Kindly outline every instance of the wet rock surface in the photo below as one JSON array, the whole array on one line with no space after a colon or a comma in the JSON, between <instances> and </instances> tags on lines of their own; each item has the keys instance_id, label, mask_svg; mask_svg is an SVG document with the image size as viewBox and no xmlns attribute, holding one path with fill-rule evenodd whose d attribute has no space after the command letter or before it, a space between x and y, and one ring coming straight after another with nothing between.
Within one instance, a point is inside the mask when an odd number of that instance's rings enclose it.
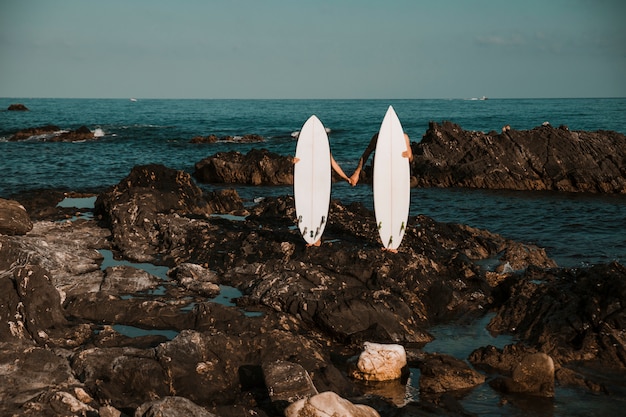
<instances>
[{"instance_id":1,"label":"wet rock surface","mask_svg":"<svg viewBox=\"0 0 626 417\"><path fill-rule=\"evenodd\" d=\"M569 363L579 361L597 361L603 365L624 370L626 366L626 340L624 336L624 326L626 322L626 311L624 307L626 296L626 268L621 264L615 262L608 264L579 269L563 269L541 270L530 268L521 275L512 276L500 286L503 293L498 295L503 301L489 325L490 331L512 333L541 351L550 354L558 363Z\"/></svg>"},{"instance_id":2,"label":"wet rock surface","mask_svg":"<svg viewBox=\"0 0 626 417\"><path fill-rule=\"evenodd\" d=\"M15 103L8 106L7 110L10 111L29 111L29 109L23 104L19 103Z\"/></svg>"},{"instance_id":3,"label":"wet rock surface","mask_svg":"<svg viewBox=\"0 0 626 417\"><path fill-rule=\"evenodd\" d=\"M8 200L0 198L0 234L11 235L21 235L25 234L31 230L33 226L29 215L24 207L16 201L12 200Z\"/></svg>"},{"instance_id":4,"label":"wet rock surface","mask_svg":"<svg viewBox=\"0 0 626 417\"><path fill-rule=\"evenodd\" d=\"M487 133L463 130L461 126L450 122L435 123L431 122L420 143L412 145L414 154L413 171L419 187L460 187L523 190L547 190L581 192L626 193L626 135L611 131L571 131L565 126L554 128L548 124L529 130L519 131L506 126L501 133L493 132Z\"/></svg>"},{"instance_id":5,"label":"wet rock surface","mask_svg":"<svg viewBox=\"0 0 626 417\"><path fill-rule=\"evenodd\" d=\"M196 163L193 175L199 182L208 183L231 183L257 185L293 184L293 162L292 157L278 155L263 149L254 149L245 154L235 151L215 154Z\"/></svg>"},{"instance_id":6,"label":"wet rock surface","mask_svg":"<svg viewBox=\"0 0 626 417\"><path fill-rule=\"evenodd\" d=\"M8 138L9 141L17 141L32 140L46 142L75 142L95 139L95 135L90 129L85 126L82 126L74 130L63 130L59 127L55 125L44 125L44 126L22 129L18 131Z\"/></svg>"},{"instance_id":7,"label":"wet rock surface","mask_svg":"<svg viewBox=\"0 0 626 417\"><path fill-rule=\"evenodd\" d=\"M594 380L581 365L624 367L624 267L617 263L576 270L558 269L541 248L512 241L492 233L460 225L439 223L426 216L412 217L398 254L381 251L373 213L358 203L347 205L333 200L322 247L307 247L296 228L292 196L268 198L245 209L235 192L203 193L186 173L156 165L136 167L125 180L99 194L91 217L69 221L55 206L64 193L51 193L46 200L31 195L15 196L34 220L32 230L22 235L0 235L0 398L1 415L170 415L280 415L301 396L332 392L345 407L364 404L367 415L469 415L457 400L484 381L502 381L506 393L523 384L529 396L545 390L543 375L527 371L547 357L553 361L556 381L579 381L578 386L607 395L623 384L623 379L611 386ZM422 353L409 355L409 366L421 369L419 401L405 401L406 377L387 385L368 386L348 376L347 360L362 352L366 342L407 346L414 352L433 338L428 329L440 323L471 322L493 309L496 313L489 329L517 336L527 347L498 349L486 348L471 355L471 367L461 358ZM233 286L242 293L225 305L214 302L213 295ZM166 273L147 273L132 261L160 265ZM123 334L122 326L139 331L138 338ZM480 262L489 259L498 266L486 271ZM215 214L238 213L232 219ZM110 264L124 259L124 266Z\"/></svg>"}]
</instances>

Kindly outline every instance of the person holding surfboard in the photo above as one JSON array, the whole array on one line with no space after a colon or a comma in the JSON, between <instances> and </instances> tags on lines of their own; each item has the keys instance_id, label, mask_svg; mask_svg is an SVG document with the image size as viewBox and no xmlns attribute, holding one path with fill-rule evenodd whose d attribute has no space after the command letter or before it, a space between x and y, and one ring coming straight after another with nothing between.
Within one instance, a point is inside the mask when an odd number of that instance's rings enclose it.
<instances>
[{"instance_id":1,"label":"person holding surfboard","mask_svg":"<svg viewBox=\"0 0 626 417\"><path fill-rule=\"evenodd\" d=\"M308 246L320 246L323 232L327 224L330 201L332 177L333 170L349 183L349 179L331 154L326 130L317 116L312 115L304 124L298 136L295 155L293 159L294 167L294 200L298 227Z\"/></svg>"},{"instance_id":2,"label":"person holding surfboard","mask_svg":"<svg viewBox=\"0 0 626 417\"><path fill-rule=\"evenodd\" d=\"M367 147L363 153L360 159L357 167L354 172L348 180L348 181L352 186L356 186L360 178L360 174L366 162L371 154L376 148L379 133L377 131L372 137ZM402 153L402 156L408 158L410 164L413 159L413 154L411 149L409 136L405 132L404 135L407 150Z\"/></svg>"}]
</instances>

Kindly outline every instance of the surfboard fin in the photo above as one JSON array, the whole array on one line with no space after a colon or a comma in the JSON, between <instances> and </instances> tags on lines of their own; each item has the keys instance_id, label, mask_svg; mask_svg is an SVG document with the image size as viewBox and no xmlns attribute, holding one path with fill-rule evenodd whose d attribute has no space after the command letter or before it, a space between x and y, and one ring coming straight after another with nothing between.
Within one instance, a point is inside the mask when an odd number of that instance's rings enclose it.
<instances>
[{"instance_id":1,"label":"surfboard fin","mask_svg":"<svg viewBox=\"0 0 626 417\"><path fill-rule=\"evenodd\" d=\"M389 248L392 244L393 240L393 236L390 236L389 241L387 247Z\"/></svg>"},{"instance_id":2,"label":"surfboard fin","mask_svg":"<svg viewBox=\"0 0 626 417\"><path fill-rule=\"evenodd\" d=\"M326 220L325 216L322 216L320 226L324 225L326 221Z\"/></svg>"},{"instance_id":3,"label":"surfboard fin","mask_svg":"<svg viewBox=\"0 0 626 417\"><path fill-rule=\"evenodd\" d=\"M302 216L299 216L297 221L299 225L302 221Z\"/></svg>"},{"instance_id":4,"label":"surfboard fin","mask_svg":"<svg viewBox=\"0 0 626 417\"><path fill-rule=\"evenodd\" d=\"M405 229L405 222L402 222L400 229L400 231L406 230Z\"/></svg>"},{"instance_id":5,"label":"surfboard fin","mask_svg":"<svg viewBox=\"0 0 626 417\"><path fill-rule=\"evenodd\" d=\"M320 234L320 230L319 226L316 230L316 232L314 236L312 237L316 237Z\"/></svg>"},{"instance_id":6,"label":"surfboard fin","mask_svg":"<svg viewBox=\"0 0 626 417\"><path fill-rule=\"evenodd\" d=\"M303 235L306 235L307 233L307 229L309 228L305 227L303 231L302 230Z\"/></svg>"},{"instance_id":7,"label":"surfboard fin","mask_svg":"<svg viewBox=\"0 0 626 417\"><path fill-rule=\"evenodd\" d=\"M382 222L383 221L379 222L378 226L377 227L379 231L382 227Z\"/></svg>"}]
</instances>

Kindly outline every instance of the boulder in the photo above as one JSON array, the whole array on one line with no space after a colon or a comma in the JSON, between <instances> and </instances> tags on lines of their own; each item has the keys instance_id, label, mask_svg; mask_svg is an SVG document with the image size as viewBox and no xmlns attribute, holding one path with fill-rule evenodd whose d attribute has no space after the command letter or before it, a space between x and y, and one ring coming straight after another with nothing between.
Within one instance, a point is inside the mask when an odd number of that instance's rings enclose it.
<instances>
[{"instance_id":1,"label":"boulder","mask_svg":"<svg viewBox=\"0 0 626 417\"><path fill-rule=\"evenodd\" d=\"M216 135L212 134L211 135L205 136L194 136L190 141L190 143L214 143L218 141L219 139Z\"/></svg>"},{"instance_id":2,"label":"boulder","mask_svg":"<svg viewBox=\"0 0 626 417\"><path fill-rule=\"evenodd\" d=\"M356 379L367 381L385 381L399 379L408 372L406 353L402 345L394 344L382 344L367 342L364 345L364 349L358 357L354 360L349 362L348 371L348 375Z\"/></svg>"},{"instance_id":3,"label":"boulder","mask_svg":"<svg viewBox=\"0 0 626 417\"><path fill-rule=\"evenodd\" d=\"M219 278L216 273L199 265L191 263L183 263L168 271L168 276L169 276L177 281L183 286L190 291L196 292L208 297L214 297L221 291L218 282Z\"/></svg>"},{"instance_id":4,"label":"boulder","mask_svg":"<svg viewBox=\"0 0 626 417\"><path fill-rule=\"evenodd\" d=\"M282 413L285 407L290 404L301 399L308 398L318 394L318 393L309 374L301 365L283 360L276 360L262 365L264 380L271 400L277 410Z\"/></svg>"},{"instance_id":5,"label":"boulder","mask_svg":"<svg viewBox=\"0 0 626 417\"><path fill-rule=\"evenodd\" d=\"M420 187L458 187L523 190L547 190L577 192L626 193L626 136L618 132L608 131L587 132L583 131L571 131L566 127L554 128L548 124L524 131L504 129L502 133L491 132L487 133L463 130L459 125L447 121L440 123L431 122L421 141L413 146L413 172Z\"/></svg>"},{"instance_id":6,"label":"boulder","mask_svg":"<svg viewBox=\"0 0 626 417\"><path fill-rule=\"evenodd\" d=\"M327 391L305 399L298 400L285 409L285 417L326 417L330 415L338 417L380 417L379 413L374 409L366 405L358 404L354 404L333 392Z\"/></svg>"},{"instance_id":7,"label":"boulder","mask_svg":"<svg viewBox=\"0 0 626 417\"><path fill-rule=\"evenodd\" d=\"M91 140L95 139L95 134L87 126L82 126L74 130L69 130L65 131L55 125L45 125L37 127L22 129L18 131L9 138L10 141L35 140L45 142L73 142Z\"/></svg>"},{"instance_id":8,"label":"boulder","mask_svg":"<svg viewBox=\"0 0 626 417\"><path fill-rule=\"evenodd\" d=\"M90 140L95 138L94 133L90 129L85 126L81 126L75 130L71 130L62 132L57 136L50 138L49 141L54 142L76 142Z\"/></svg>"},{"instance_id":9,"label":"boulder","mask_svg":"<svg viewBox=\"0 0 626 417\"><path fill-rule=\"evenodd\" d=\"M218 153L201 161L196 163L193 175L197 180L203 183L232 183L256 185L287 185L293 183L293 164L292 157L278 155L264 149L260 150L254 149L244 155L235 151L223 153Z\"/></svg>"},{"instance_id":10,"label":"boulder","mask_svg":"<svg viewBox=\"0 0 626 417\"><path fill-rule=\"evenodd\" d=\"M11 341L1 336L0 349L0 395L0 415L19 415L26 410L31 409L40 411L31 415L48 415L57 416L70 414L68 409L63 413L54 411L51 404L51 397L61 398L66 395L59 392L75 393L74 388L81 385L75 378L67 360L62 354L53 352L51 349L35 346L31 342L23 341ZM54 400L58 409L59 402Z\"/></svg>"},{"instance_id":11,"label":"boulder","mask_svg":"<svg viewBox=\"0 0 626 417\"><path fill-rule=\"evenodd\" d=\"M232 189L221 189L223 190L210 191L205 194L205 198L212 213L232 213L242 215L247 214L247 213L244 207L243 201L238 194L236 190Z\"/></svg>"},{"instance_id":12,"label":"boulder","mask_svg":"<svg viewBox=\"0 0 626 417\"><path fill-rule=\"evenodd\" d=\"M145 403L136 409L134 417L215 417L217 416L204 408L183 397L172 396L168 396L163 398Z\"/></svg>"},{"instance_id":13,"label":"boulder","mask_svg":"<svg viewBox=\"0 0 626 417\"><path fill-rule=\"evenodd\" d=\"M143 291L147 291L156 288L161 284L161 279L141 269L126 265L114 265L106 268L101 286L100 291L110 294L132 294Z\"/></svg>"},{"instance_id":14,"label":"boulder","mask_svg":"<svg viewBox=\"0 0 626 417\"><path fill-rule=\"evenodd\" d=\"M169 378L166 371L151 349L146 350L128 347L129 348L96 348L86 349L75 353L71 359L72 371L101 404L109 404L120 410L131 408L135 409L145 403L153 400L155 396L164 397L170 395Z\"/></svg>"},{"instance_id":15,"label":"boulder","mask_svg":"<svg viewBox=\"0 0 626 417\"><path fill-rule=\"evenodd\" d=\"M0 234L9 235L23 235L32 230L33 224L25 208L19 202L12 200L8 200L0 198Z\"/></svg>"},{"instance_id":16,"label":"boulder","mask_svg":"<svg viewBox=\"0 0 626 417\"><path fill-rule=\"evenodd\" d=\"M7 271L0 271L0 285L5 291L2 296L4 301L0 306L0 314L3 320L0 326L0 334L3 340L19 339L24 340L33 339L40 342L51 342L50 337L57 334L56 330L67 325L59 293L50 280L49 272L37 265L15 266Z\"/></svg>"},{"instance_id":17,"label":"boulder","mask_svg":"<svg viewBox=\"0 0 626 417\"><path fill-rule=\"evenodd\" d=\"M44 125L38 127L28 128L19 130L8 139L10 141L17 141L26 140L35 137L47 138L52 137L60 132L61 128L55 125Z\"/></svg>"},{"instance_id":18,"label":"boulder","mask_svg":"<svg viewBox=\"0 0 626 417\"><path fill-rule=\"evenodd\" d=\"M471 368L465 361L455 358L449 355L439 354L425 354L417 364L421 372L419 380L419 384L420 394L429 395L440 395L447 392L465 390L473 388L485 382L486 378L484 375Z\"/></svg>"},{"instance_id":19,"label":"boulder","mask_svg":"<svg viewBox=\"0 0 626 417\"><path fill-rule=\"evenodd\" d=\"M12 104L6 109L9 111L27 111L29 110L25 105L20 103L15 103L17 104Z\"/></svg>"}]
</instances>

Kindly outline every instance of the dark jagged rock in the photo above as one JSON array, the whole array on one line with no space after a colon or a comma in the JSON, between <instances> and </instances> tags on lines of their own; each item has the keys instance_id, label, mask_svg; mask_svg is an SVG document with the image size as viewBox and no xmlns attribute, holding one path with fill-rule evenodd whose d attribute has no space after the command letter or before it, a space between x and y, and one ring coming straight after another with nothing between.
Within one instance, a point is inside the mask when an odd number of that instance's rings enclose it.
<instances>
[{"instance_id":1,"label":"dark jagged rock","mask_svg":"<svg viewBox=\"0 0 626 417\"><path fill-rule=\"evenodd\" d=\"M246 213L242 199L239 196L236 190L232 189L225 189L221 190L213 191L205 193L205 198L212 213L223 213L244 214Z\"/></svg>"},{"instance_id":2,"label":"dark jagged rock","mask_svg":"<svg viewBox=\"0 0 626 417\"><path fill-rule=\"evenodd\" d=\"M555 366L551 357L543 353L519 343L514 345L508 345L502 350L489 346L480 348L471 353L469 359L472 364L491 373L495 373L498 375L490 381L490 385L500 391L507 393L522 393L536 395L544 397L553 397L555 384Z\"/></svg>"},{"instance_id":3,"label":"dark jagged rock","mask_svg":"<svg viewBox=\"0 0 626 417\"><path fill-rule=\"evenodd\" d=\"M62 327L67 324L61 305L60 296L49 277L47 271L36 265L25 265L10 269L0 274L1 287L7 292L2 295L7 302L1 305L2 324L0 328L0 335L3 340L15 339L24 340L34 339L39 342L47 342L55 328Z\"/></svg>"},{"instance_id":4,"label":"dark jagged rock","mask_svg":"<svg viewBox=\"0 0 626 417\"><path fill-rule=\"evenodd\" d=\"M37 397L45 393L53 393L64 389L68 390L79 385L76 380L67 359L48 348L36 346L29 342L10 343L2 336L0 344L0 363L3 367L3 372L0 372L0 414L5 416L14 415L28 415L23 413L37 403ZM32 407L35 412L29 415L62 416L70 413L56 413L49 404L45 405L37 404L39 407Z\"/></svg>"},{"instance_id":5,"label":"dark jagged rock","mask_svg":"<svg viewBox=\"0 0 626 417\"><path fill-rule=\"evenodd\" d=\"M46 125L41 127L29 128L20 130L13 135L7 140L12 141L20 141L35 138L40 141L45 142L71 142L91 140L95 138L94 133L84 125L75 130L62 131L60 127L53 125Z\"/></svg>"},{"instance_id":6,"label":"dark jagged rock","mask_svg":"<svg viewBox=\"0 0 626 417\"><path fill-rule=\"evenodd\" d=\"M9 111L29 111L29 110L25 105L20 103L15 103L17 104L12 104L6 109Z\"/></svg>"},{"instance_id":7,"label":"dark jagged rock","mask_svg":"<svg viewBox=\"0 0 626 417\"><path fill-rule=\"evenodd\" d=\"M44 125L44 126L22 129L17 132L8 139L10 141L16 141L25 140L35 136L51 137L57 133L62 129L55 125Z\"/></svg>"},{"instance_id":8,"label":"dark jagged rock","mask_svg":"<svg viewBox=\"0 0 626 417\"><path fill-rule=\"evenodd\" d=\"M77 129L63 132L57 136L50 138L49 141L54 142L73 142L90 140L95 138L94 133L90 129L85 126L82 126Z\"/></svg>"},{"instance_id":9,"label":"dark jagged rock","mask_svg":"<svg viewBox=\"0 0 626 417\"><path fill-rule=\"evenodd\" d=\"M218 417L204 408L183 397L169 396L142 404L135 412L134 416L137 417Z\"/></svg>"},{"instance_id":10,"label":"dark jagged rock","mask_svg":"<svg viewBox=\"0 0 626 417\"><path fill-rule=\"evenodd\" d=\"M218 153L195 164L194 177L204 183L232 183L258 185L276 185L293 183L293 162L292 157L277 155L264 149L260 150L254 149L244 155L235 151L223 153Z\"/></svg>"},{"instance_id":11,"label":"dark jagged rock","mask_svg":"<svg viewBox=\"0 0 626 417\"><path fill-rule=\"evenodd\" d=\"M0 198L0 235L22 235L32 230L33 224L26 210L19 202L12 200L8 200Z\"/></svg>"},{"instance_id":12,"label":"dark jagged rock","mask_svg":"<svg viewBox=\"0 0 626 417\"><path fill-rule=\"evenodd\" d=\"M216 135L212 134L211 135L205 136L197 136L193 137L190 141L190 143L214 143L218 141L219 139Z\"/></svg>"},{"instance_id":13,"label":"dark jagged rock","mask_svg":"<svg viewBox=\"0 0 626 417\"><path fill-rule=\"evenodd\" d=\"M461 360L448 355L438 354L425 354L417 364L421 372L419 383L420 387L420 393L427 395L439 395L453 391L459 391L471 389L485 382L485 376L471 368L468 364Z\"/></svg>"},{"instance_id":14,"label":"dark jagged rock","mask_svg":"<svg viewBox=\"0 0 626 417\"><path fill-rule=\"evenodd\" d=\"M111 228L115 245L129 258L139 262L151 261L159 250L154 246L165 239L158 226L158 216L173 213L184 215L208 215L211 211L200 190L188 174L159 165L136 166L118 185L99 195L95 203L94 212L101 217L105 225Z\"/></svg>"},{"instance_id":15,"label":"dark jagged rock","mask_svg":"<svg viewBox=\"0 0 626 417\"><path fill-rule=\"evenodd\" d=\"M0 328L0 339L14 347L25 344L54 353L71 369L72 384L47 385L38 393L29 392L30 407L49 411L50 416L93 413L107 405L132 416L137 410L158 410L154 398L183 397L176 407L191 403L219 415L234 416L238 413L278 416L284 405L272 399L267 385L278 384L276 363L288 363L308 374L318 392L332 391L349 400L373 406L384 417L407 415L467 415L455 399L457 388L468 387L475 376L471 368L435 355L422 372L449 375L432 400L425 387L418 406L405 404L401 381L389 389L365 387L347 377L346 358L353 357L365 341L411 345L416 350L432 338L428 331L432 324L473 320L492 307L500 310L492 325L523 329L515 335L538 348L556 334L555 346L569 338L548 322L543 329L531 319L551 311L542 291L532 290L521 283L555 285L552 304L558 307L560 292L574 293L583 312L599 314L616 329L621 321L621 273L574 273L575 281L558 279L561 274L542 249L512 241L483 230L460 225L439 223L426 216L411 217L399 253L382 252L373 212L357 202L347 206L333 200L322 246L308 248L296 227L293 197L270 197L253 207L243 208L234 192L205 195L185 173L155 165L136 167L123 181L99 195L95 211L101 219L66 222L37 221L26 235L0 236L0 315L6 325ZM130 266L105 268L103 255L95 249L111 249L116 259L140 259L174 267L161 279L139 272ZM12 369L25 348L3 350L0 343L0 369ZM225 285L242 291L228 306L209 299ZM116 331L121 324L158 333L131 338ZM497 257L501 266L487 272L478 261ZM217 208L239 212L239 216L212 216ZM15 402L0 410L7 415L17 414ZM284 378L283 394L299 390ZM80 399L76 392L79 387L92 399ZM619 335L615 330L604 343L614 342ZM498 371L513 380L513 369ZM598 338L606 337L603 324L599 324ZM401 399L398 407L389 405L391 397ZM518 317L508 311L522 314L528 308L529 316ZM617 357L616 347L605 359ZM588 293L587 305L578 299ZM463 381L451 379L456 371Z\"/></svg>"},{"instance_id":16,"label":"dark jagged rock","mask_svg":"<svg viewBox=\"0 0 626 417\"><path fill-rule=\"evenodd\" d=\"M621 264L614 262L610 264L580 269L563 269L543 270L531 268L521 275L514 275L500 285L502 292L498 291L496 301L499 306L497 314L489 324L490 330L497 333L511 333L554 358L560 365L579 361L595 361L613 368L626 369L626 310L623 305L626 298L626 268Z\"/></svg>"},{"instance_id":17,"label":"dark jagged rock","mask_svg":"<svg viewBox=\"0 0 626 417\"><path fill-rule=\"evenodd\" d=\"M523 131L504 129L502 133L490 132L465 131L460 126L450 122L436 123L432 121L421 142L413 145L414 158L413 173L416 177L418 187L460 187L523 190L546 190L584 192L626 193L626 135L611 131L571 131L565 127L556 128L546 125Z\"/></svg>"}]
</instances>

